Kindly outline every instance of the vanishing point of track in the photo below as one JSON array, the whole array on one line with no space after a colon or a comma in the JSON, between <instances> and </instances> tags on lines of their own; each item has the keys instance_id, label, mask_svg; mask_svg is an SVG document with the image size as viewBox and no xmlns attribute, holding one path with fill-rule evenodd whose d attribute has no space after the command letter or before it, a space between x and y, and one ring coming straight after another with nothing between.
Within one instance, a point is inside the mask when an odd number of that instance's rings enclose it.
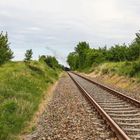
<instances>
[{"instance_id":1,"label":"vanishing point of track","mask_svg":"<svg viewBox=\"0 0 140 140\"><path fill-rule=\"evenodd\" d=\"M78 87L81 90L83 94L91 104L95 107L97 111L102 117L106 122L106 123L116 135L120 140L140 140L140 102L119 92L101 84L87 78L76 73L70 72L68 72L69 75Z\"/></svg>"}]
</instances>

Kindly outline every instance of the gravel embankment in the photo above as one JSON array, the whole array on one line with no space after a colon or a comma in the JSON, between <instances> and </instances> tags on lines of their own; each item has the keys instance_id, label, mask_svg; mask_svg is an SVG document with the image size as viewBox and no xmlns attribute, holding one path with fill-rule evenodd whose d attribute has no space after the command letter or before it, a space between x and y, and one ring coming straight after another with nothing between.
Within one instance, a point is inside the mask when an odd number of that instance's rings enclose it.
<instances>
[{"instance_id":1,"label":"gravel embankment","mask_svg":"<svg viewBox=\"0 0 140 140\"><path fill-rule=\"evenodd\" d=\"M27 136L28 137L24 140L115 140L116 138L114 137L112 132L106 128L106 126L101 118L97 115L95 111L82 95L72 80L67 76L63 76L57 86L52 99L46 109L46 110L41 117L38 123L37 128L32 134Z\"/></svg>"},{"instance_id":2,"label":"gravel embankment","mask_svg":"<svg viewBox=\"0 0 140 140\"><path fill-rule=\"evenodd\" d=\"M140 119L140 110L138 107L134 106L126 101L115 96L114 96L107 91L92 83L74 74L70 73L71 76L87 91L96 101L106 112L120 127L127 135L130 139L137 140L135 139L140 139L140 131L139 127L140 122L139 117Z\"/></svg>"}]
</instances>

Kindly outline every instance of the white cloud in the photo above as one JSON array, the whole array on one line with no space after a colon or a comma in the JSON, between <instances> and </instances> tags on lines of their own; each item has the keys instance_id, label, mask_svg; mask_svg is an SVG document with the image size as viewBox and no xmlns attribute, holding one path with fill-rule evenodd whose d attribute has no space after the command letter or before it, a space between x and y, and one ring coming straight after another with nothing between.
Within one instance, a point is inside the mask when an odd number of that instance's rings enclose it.
<instances>
[{"instance_id":1,"label":"white cloud","mask_svg":"<svg viewBox=\"0 0 140 140\"><path fill-rule=\"evenodd\" d=\"M34 52L34 58L37 58L41 53L50 54L50 48L52 54L56 55L61 62L65 64L66 56L75 46L78 42L83 40L88 41L92 47L104 46L106 44L110 46L117 43L129 43L134 38L135 32L139 31L140 25L140 0L76 0L0 0L0 28L4 31L8 31L11 44L12 48L15 53L15 59L23 59L25 50L32 48ZM54 53L53 49L54 50L59 53ZM47 51L46 46L49 46Z\"/></svg>"}]
</instances>

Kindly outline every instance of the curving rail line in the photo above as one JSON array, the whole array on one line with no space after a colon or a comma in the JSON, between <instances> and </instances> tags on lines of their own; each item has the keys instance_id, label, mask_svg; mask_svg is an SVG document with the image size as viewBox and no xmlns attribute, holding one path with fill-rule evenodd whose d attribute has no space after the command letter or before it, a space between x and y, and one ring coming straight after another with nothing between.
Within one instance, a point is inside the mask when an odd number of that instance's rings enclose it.
<instances>
[{"instance_id":1,"label":"curving rail line","mask_svg":"<svg viewBox=\"0 0 140 140\"><path fill-rule=\"evenodd\" d=\"M118 139L123 140L140 140L140 102L119 92L101 84L89 79L86 77L73 72L68 72L69 75L76 84L83 94L90 102L96 109L102 117L110 127L113 132L114 130L114 132L118 138Z\"/></svg>"}]
</instances>

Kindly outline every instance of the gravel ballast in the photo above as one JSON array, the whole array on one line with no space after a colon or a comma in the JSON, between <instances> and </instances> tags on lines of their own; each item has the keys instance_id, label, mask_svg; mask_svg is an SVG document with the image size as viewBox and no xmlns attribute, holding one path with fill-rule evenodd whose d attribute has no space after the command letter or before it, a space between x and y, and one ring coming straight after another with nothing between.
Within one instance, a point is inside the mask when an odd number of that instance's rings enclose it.
<instances>
[{"instance_id":1,"label":"gravel ballast","mask_svg":"<svg viewBox=\"0 0 140 140\"><path fill-rule=\"evenodd\" d=\"M127 101L123 99L119 98L116 96L115 96L108 91L103 89L97 85L90 82L89 81L82 78L72 73L69 74L87 91L96 101L106 112L118 125L130 139L137 140L135 139L140 139L140 128L139 130L140 124L140 119L139 121L140 115L140 111L139 107L137 107L133 105Z\"/></svg>"},{"instance_id":2,"label":"gravel ballast","mask_svg":"<svg viewBox=\"0 0 140 140\"><path fill-rule=\"evenodd\" d=\"M82 95L74 83L67 74L60 79L60 80L57 86L55 91L54 91L52 100L49 103L45 111L40 118L35 131L31 134L27 136L24 140L116 140L113 133L108 129L106 128L106 124L104 124L104 122L93 108Z\"/></svg>"},{"instance_id":3,"label":"gravel ballast","mask_svg":"<svg viewBox=\"0 0 140 140\"><path fill-rule=\"evenodd\" d=\"M117 76L117 79L114 78L108 74L109 75L103 75L87 74L89 75L85 74L82 73L81 75L85 76L90 79L94 81L105 85L124 94L133 98L139 101L140 101L140 84L131 78L125 77ZM131 84L129 85L129 89L128 87L126 88L125 86L125 89L123 85L124 83L126 84L127 82L127 85L129 81L130 82L131 80Z\"/></svg>"}]
</instances>

